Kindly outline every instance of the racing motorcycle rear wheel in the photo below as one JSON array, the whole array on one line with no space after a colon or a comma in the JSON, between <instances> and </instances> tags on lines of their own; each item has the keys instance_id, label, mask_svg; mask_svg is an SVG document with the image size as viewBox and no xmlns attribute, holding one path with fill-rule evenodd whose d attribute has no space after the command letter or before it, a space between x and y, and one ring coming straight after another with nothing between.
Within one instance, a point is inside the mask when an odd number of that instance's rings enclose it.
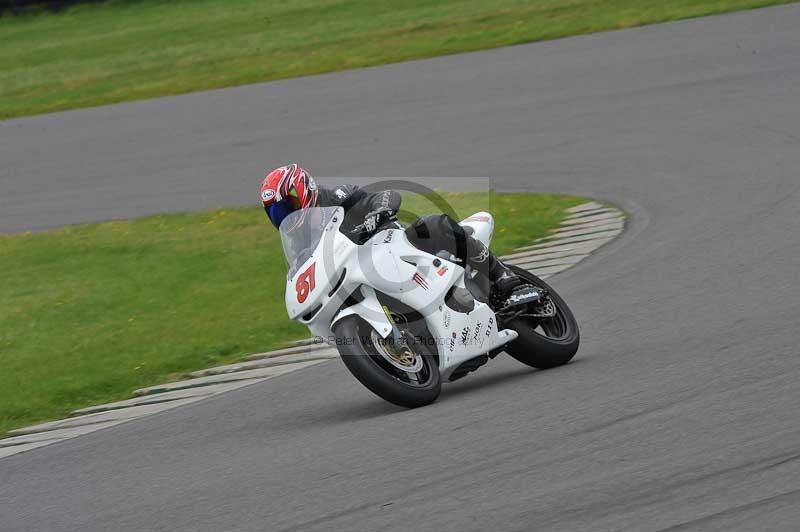
<instances>
[{"instance_id":1,"label":"racing motorcycle rear wheel","mask_svg":"<svg viewBox=\"0 0 800 532\"><path fill-rule=\"evenodd\" d=\"M578 350L580 338L577 322L567 304L552 287L530 272L516 266L508 265L524 282L549 290L550 298L556 309L555 315L548 318L537 318L519 317L510 321L507 325L518 333L518 338L503 349L514 358L527 365L541 369L545 369L563 365L570 361Z\"/></svg>"},{"instance_id":2,"label":"racing motorcycle rear wheel","mask_svg":"<svg viewBox=\"0 0 800 532\"><path fill-rule=\"evenodd\" d=\"M367 388L380 397L391 403L408 408L414 408L426 405L435 401L441 390L441 379L435 354L435 348L427 330L413 333L409 329L399 328L405 342L395 342L391 338L383 339L368 323L358 316L353 315L343 318L334 329L341 358L348 370Z\"/></svg>"}]
</instances>

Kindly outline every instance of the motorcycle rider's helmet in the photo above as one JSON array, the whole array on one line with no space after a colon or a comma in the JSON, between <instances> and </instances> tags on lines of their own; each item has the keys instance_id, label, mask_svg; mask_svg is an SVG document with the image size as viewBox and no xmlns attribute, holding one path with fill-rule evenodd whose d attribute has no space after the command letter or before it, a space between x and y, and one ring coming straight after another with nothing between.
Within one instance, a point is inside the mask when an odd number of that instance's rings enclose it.
<instances>
[{"instance_id":1,"label":"motorcycle rider's helmet","mask_svg":"<svg viewBox=\"0 0 800 532\"><path fill-rule=\"evenodd\" d=\"M297 210L317 206L318 202L318 188L312 176L297 164L291 164L277 168L268 173L262 182L260 189L261 198L266 214L273 225L280 229L282 222L288 215ZM294 220L291 227L284 229L290 231L301 224L305 215L301 215Z\"/></svg>"}]
</instances>

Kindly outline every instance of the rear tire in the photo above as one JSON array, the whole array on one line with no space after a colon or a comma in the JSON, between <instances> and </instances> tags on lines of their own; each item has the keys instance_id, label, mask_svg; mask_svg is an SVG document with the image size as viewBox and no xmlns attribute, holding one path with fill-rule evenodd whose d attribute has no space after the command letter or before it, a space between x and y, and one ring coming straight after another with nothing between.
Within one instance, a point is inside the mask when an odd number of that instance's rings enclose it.
<instances>
[{"instance_id":1,"label":"rear tire","mask_svg":"<svg viewBox=\"0 0 800 532\"><path fill-rule=\"evenodd\" d=\"M531 322L527 319L518 318L509 322L507 326L517 332L519 336L516 340L506 346L505 351L514 358L527 365L541 369L547 369L565 364L573 358L579 348L580 338L577 323L571 311L565 302L552 287L530 272L516 266L508 265L514 272L527 283L547 289L557 310L556 316Z\"/></svg>"},{"instance_id":2,"label":"rear tire","mask_svg":"<svg viewBox=\"0 0 800 532\"><path fill-rule=\"evenodd\" d=\"M343 362L350 372L368 389L385 400L402 407L413 408L427 405L435 401L441 390L441 379L436 358L431 350L436 348L421 342L410 343L409 348L413 351L415 358L420 356L421 368L416 372L407 373L391 364L385 355L381 354L381 346L375 345L373 328L359 316L352 315L344 318L336 324L333 332L339 341L337 346ZM428 333L421 338L430 339Z\"/></svg>"}]
</instances>

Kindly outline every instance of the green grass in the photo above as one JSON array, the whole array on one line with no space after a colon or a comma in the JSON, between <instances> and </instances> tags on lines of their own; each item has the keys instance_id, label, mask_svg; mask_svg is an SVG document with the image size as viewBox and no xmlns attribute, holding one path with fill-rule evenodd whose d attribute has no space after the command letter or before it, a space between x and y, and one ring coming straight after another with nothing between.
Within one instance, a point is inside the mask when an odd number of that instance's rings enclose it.
<instances>
[{"instance_id":1,"label":"green grass","mask_svg":"<svg viewBox=\"0 0 800 532\"><path fill-rule=\"evenodd\" d=\"M174 379L187 372L237 360L245 354L267 350L310 335L305 327L288 321L283 302L285 270L278 236L259 207L161 216L70 227L43 233L0 236L0 405L0 435L13 428L64 416L73 409L127 397L136 388ZM502 253L529 242L560 222L565 208L577 204L581 199L546 195L491 195L473 193L444 195L459 217L489 208L498 221L493 248ZM418 214L438 211L420 196L404 200L404 208Z\"/></svg>"},{"instance_id":2,"label":"green grass","mask_svg":"<svg viewBox=\"0 0 800 532\"><path fill-rule=\"evenodd\" d=\"M789 0L525 0L400 0L396 1L354 0L142 0L136 1L112 0L104 4L76 6L59 14L43 13L0 17L0 119L195 91L509 45L599 31L785 3Z\"/></svg>"}]
</instances>

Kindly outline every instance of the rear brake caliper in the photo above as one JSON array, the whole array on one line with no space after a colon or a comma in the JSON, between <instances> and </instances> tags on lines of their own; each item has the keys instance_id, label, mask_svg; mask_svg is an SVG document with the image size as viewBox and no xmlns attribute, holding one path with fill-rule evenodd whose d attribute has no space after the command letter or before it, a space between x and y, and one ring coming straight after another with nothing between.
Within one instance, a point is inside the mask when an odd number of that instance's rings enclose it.
<instances>
[{"instance_id":1,"label":"rear brake caliper","mask_svg":"<svg viewBox=\"0 0 800 532\"><path fill-rule=\"evenodd\" d=\"M516 315L524 317L542 318L553 317L556 313L556 308L549 296L548 290L529 284L523 284L514 289L512 293L504 300L499 305L498 315Z\"/></svg>"}]
</instances>

